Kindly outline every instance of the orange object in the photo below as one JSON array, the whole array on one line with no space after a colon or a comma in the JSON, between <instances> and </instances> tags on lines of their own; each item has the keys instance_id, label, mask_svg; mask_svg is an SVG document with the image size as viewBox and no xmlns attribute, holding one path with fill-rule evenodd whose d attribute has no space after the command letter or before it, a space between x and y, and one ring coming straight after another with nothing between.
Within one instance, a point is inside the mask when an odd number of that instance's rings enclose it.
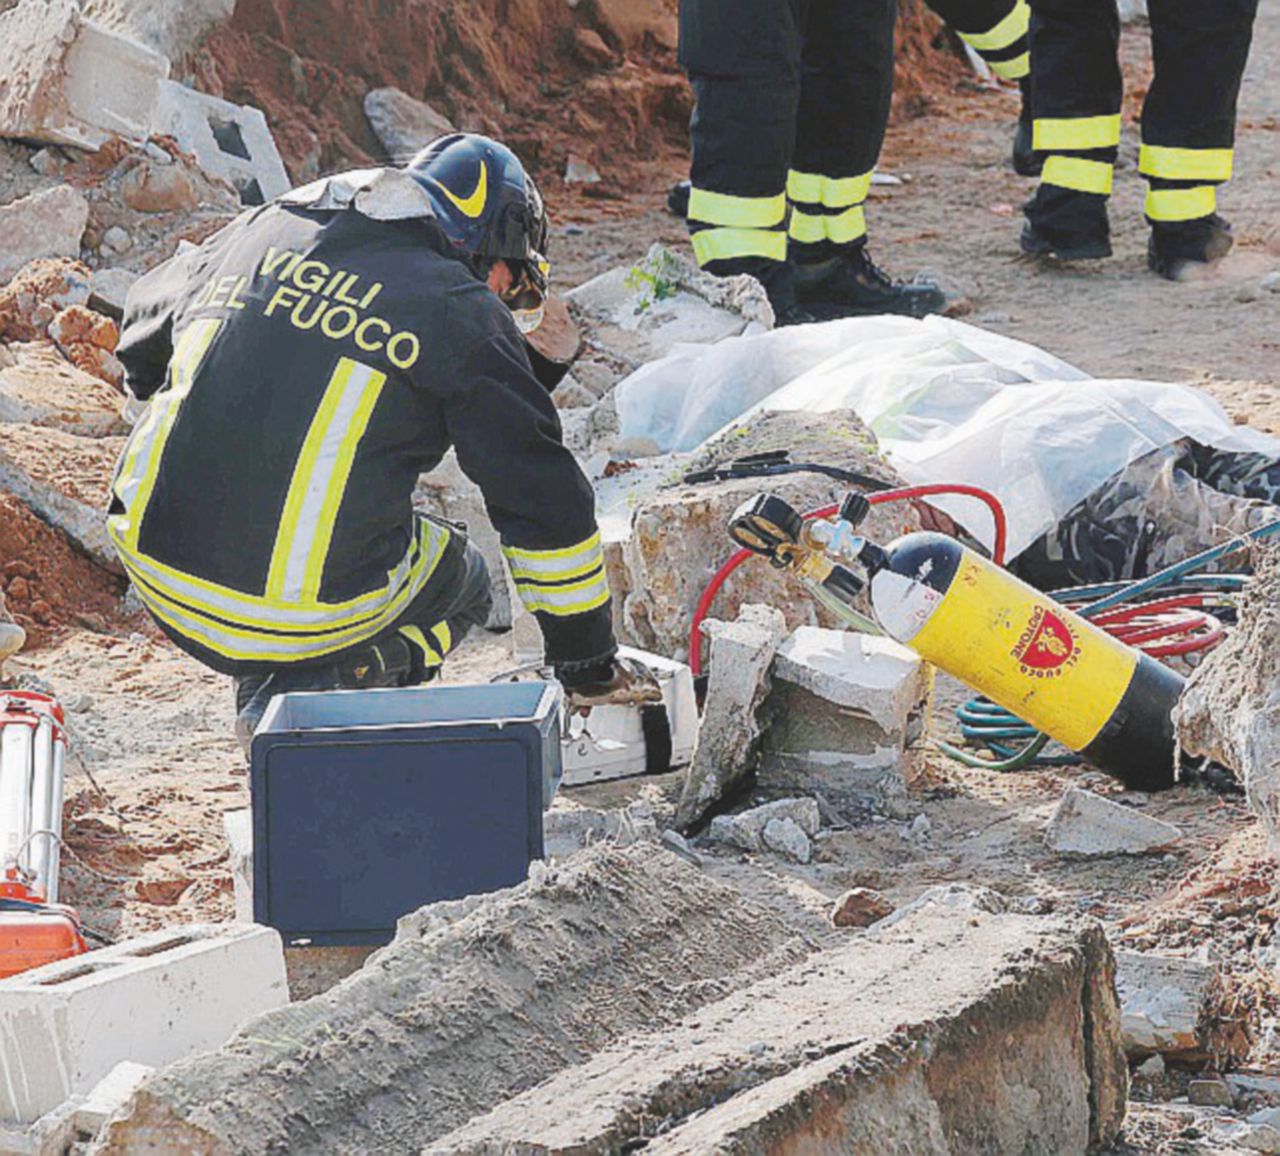
<instances>
[{"instance_id":1,"label":"orange object","mask_svg":"<svg viewBox=\"0 0 1280 1156\"><path fill-rule=\"evenodd\" d=\"M43 903L19 877L15 869L10 868L7 876L0 884L0 978L5 978L24 971L86 952L89 948L82 934L78 913L67 905Z\"/></svg>"}]
</instances>

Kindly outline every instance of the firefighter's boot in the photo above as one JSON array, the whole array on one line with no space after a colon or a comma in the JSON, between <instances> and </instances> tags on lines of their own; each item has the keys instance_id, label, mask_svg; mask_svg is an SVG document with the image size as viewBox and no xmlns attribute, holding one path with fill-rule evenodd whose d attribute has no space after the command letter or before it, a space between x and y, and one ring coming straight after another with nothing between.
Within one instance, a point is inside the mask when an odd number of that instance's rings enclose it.
<instances>
[{"instance_id":1,"label":"firefighter's boot","mask_svg":"<svg viewBox=\"0 0 1280 1156\"><path fill-rule=\"evenodd\" d=\"M1167 280L1178 281L1196 268L1212 265L1223 258L1232 248L1234 241L1230 224L1216 213L1208 217L1185 222L1162 223L1153 228L1148 245L1148 263L1151 270Z\"/></svg>"},{"instance_id":2,"label":"firefighter's boot","mask_svg":"<svg viewBox=\"0 0 1280 1156\"><path fill-rule=\"evenodd\" d=\"M1044 157L1033 149L1033 120L1030 96L1030 84L1028 76L1019 81L1022 97L1020 114L1012 145L1012 162L1014 170L1020 175L1026 177L1037 177L1041 175L1044 164Z\"/></svg>"},{"instance_id":3,"label":"firefighter's boot","mask_svg":"<svg viewBox=\"0 0 1280 1156\"><path fill-rule=\"evenodd\" d=\"M905 283L894 281L874 263L863 245L854 250L826 260L796 265L796 285L798 301L820 320L842 317L894 314L918 318L941 312L945 304L945 295L939 286L929 281Z\"/></svg>"}]
</instances>

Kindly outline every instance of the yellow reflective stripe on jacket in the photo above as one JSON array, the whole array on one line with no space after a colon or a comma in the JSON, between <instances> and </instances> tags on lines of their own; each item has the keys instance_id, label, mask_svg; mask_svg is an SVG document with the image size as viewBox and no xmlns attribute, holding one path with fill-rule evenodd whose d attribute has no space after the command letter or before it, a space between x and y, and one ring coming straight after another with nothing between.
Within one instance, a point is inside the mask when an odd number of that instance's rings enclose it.
<instances>
[{"instance_id":1,"label":"yellow reflective stripe on jacket","mask_svg":"<svg viewBox=\"0 0 1280 1156\"><path fill-rule=\"evenodd\" d=\"M748 228L771 228L782 224L786 213L786 198L783 193L765 197L745 197L718 193L694 187L689 194L688 220L715 225Z\"/></svg>"},{"instance_id":2,"label":"yellow reflective stripe on jacket","mask_svg":"<svg viewBox=\"0 0 1280 1156\"><path fill-rule=\"evenodd\" d=\"M1045 160L1042 179L1044 184L1090 193L1108 195L1112 192L1113 166L1107 163L1054 154Z\"/></svg>"},{"instance_id":3,"label":"yellow reflective stripe on jacket","mask_svg":"<svg viewBox=\"0 0 1280 1156\"><path fill-rule=\"evenodd\" d=\"M422 652L424 664L428 669L442 665L452 648L452 635L447 622L442 622L430 628L432 639L428 640L421 627L414 625L400 627L398 633L404 636Z\"/></svg>"},{"instance_id":4,"label":"yellow reflective stripe on jacket","mask_svg":"<svg viewBox=\"0 0 1280 1156\"><path fill-rule=\"evenodd\" d=\"M136 548L143 519L157 479L165 445L192 385L197 371L222 324L220 319L203 319L188 325L177 338L169 367L169 385L153 398L142 421L129 440L122 465L112 489L125 507L125 515L117 515L124 540L131 547Z\"/></svg>"},{"instance_id":5,"label":"yellow reflective stripe on jacket","mask_svg":"<svg viewBox=\"0 0 1280 1156\"><path fill-rule=\"evenodd\" d=\"M1147 217L1154 221L1176 222L1207 217L1216 212L1216 186L1210 185L1184 189L1150 189L1147 194L1145 209Z\"/></svg>"},{"instance_id":6,"label":"yellow reflective stripe on jacket","mask_svg":"<svg viewBox=\"0 0 1280 1156\"><path fill-rule=\"evenodd\" d=\"M827 240L837 244L846 244L866 235L867 230L864 209L860 205L834 215L812 215L793 208L789 234L797 243L814 244Z\"/></svg>"},{"instance_id":7,"label":"yellow reflective stripe on jacket","mask_svg":"<svg viewBox=\"0 0 1280 1156\"><path fill-rule=\"evenodd\" d=\"M833 178L792 170L788 176L787 194L792 202L811 206L818 205L829 208L845 208L860 204L866 200L871 186L872 172L849 177Z\"/></svg>"},{"instance_id":8,"label":"yellow reflective stripe on jacket","mask_svg":"<svg viewBox=\"0 0 1280 1156\"><path fill-rule=\"evenodd\" d=\"M432 570L452 535L443 525L422 519L413 543L399 563L388 574L387 585L341 603L302 601L293 604L263 596L244 593L179 571L128 547L123 537L120 515L108 519L108 532L127 568L177 601L219 618L251 626L268 623L276 631L312 632L376 617L399 589L417 573L422 557L430 558Z\"/></svg>"},{"instance_id":9,"label":"yellow reflective stripe on jacket","mask_svg":"<svg viewBox=\"0 0 1280 1156\"><path fill-rule=\"evenodd\" d=\"M1231 179L1233 168L1233 150L1229 148L1199 149L1177 148L1142 144L1140 152L1139 170L1142 175L1173 180L1191 180L1224 182Z\"/></svg>"},{"instance_id":10,"label":"yellow reflective stripe on jacket","mask_svg":"<svg viewBox=\"0 0 1280 1156\"><path fill-rule=\"evenodd\" d=\"M1119 114L1079 118L1035 119L1033 123L1033 147L1038 151L1079 151L1117 146L1120 140L1121 118Z\"/></svg>"},{"instance_id":11,"label":"yellow reflective stripe on jacket","mask_svg":"<svg viewBox=\"0 0 1280 1156\"><path fill-rule=\"evenodd\" d=\"M416 552L418 556L406 583L384 603L375 616L305 634L294 632L265 616L254 624L239 625L220 620L174 597L173 592L155 585L125 557L121 557L145 606L158 618L177 633L222 656L237 661L294 662L324 657L341 649L367 641L387 629L421 592L434 572L449 534L442 533L437 550L428 551L424 544L429 523L422 523Z\"/></svg>"},{"instance_id":12,"label":"yellow reflective stripe on jacket","mask_svg":"<svg viewBox=\"0 0 1280 1156\"><path fill-rule=\"evenodd\" d=\"M755 257L778 261L786 261L786 236L784 232L758 229L719 227L700 231L692 234L691 241L698 264L704 266L713 261Z\"/></svg>"},{"instance_id":13,"label":"yellow reflective stripe on jacket","mask_svg":"<svg viewBox=\"0 0 1280 1156\"><path fill-rule=\"evenodd\" d=\"M972 33L958 32L960 37L978 52L995 51L1008 47L1029 31L1030 8L1026 0L1017 0L1013 8L1001 21L985 33Z\"/></svg>"},{"instance_id":14,"label":"yellow reflective stripe on jacket","mask_svg":"<svg viewBox=\"0 0 1280 1156\"><path fill-rule=\"evenodd\" d=\"M602 571L594 576L580 582L556 586L516 582L517 591L527 609L532 613L543 612L559 617L568 617L589 612L605 604L610 596L607 581Z\"/></svg>"},{"instance_id":15,"label":"yellow reflective stripe on jacket","mask_svg":"<svg viewBox=\"0 0 1280 1156\"><path fill-rule=\"evenodd\" d=\"M1004 79L1011 80L1019 80L1030 75L1030 53L1026 52L1016 57L1006 60L989 61L988 65L993 73Z\"/></svg>"},{"instance_id":16,"label":"yellow reflective stripe on jacket","mask_svg":"<svg viewBox=\"0 0 1280 1156\"><path fill-rule=\"evenodd\" d=\"M310 426L295 468L275 541L267 585L267 597L292 602L317 599L336 519L357 450L386 380L386 375L346 357L339 360Z\"/></svg>"}]
</instances>

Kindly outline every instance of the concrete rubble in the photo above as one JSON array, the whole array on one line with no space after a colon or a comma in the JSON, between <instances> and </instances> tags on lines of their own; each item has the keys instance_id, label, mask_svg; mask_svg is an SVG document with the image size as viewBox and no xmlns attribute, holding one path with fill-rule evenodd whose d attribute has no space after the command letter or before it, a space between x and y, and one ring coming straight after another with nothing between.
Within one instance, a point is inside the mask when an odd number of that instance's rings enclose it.
<instances>
[{"instance_id":1,"label":"concrete rubble","mask_svg":"<svg viewBox=\"0 0 1280 1156\"><path fill-rule=\"evenodd\" d=\"M803 625L779 646L771 674L771 690L762 712L766 724L760 776L770 789L818 792L838 809L849 805L882 806L886 797L897 799L910 768L909 748L921 738L932 682L932 668L903 646L886 638Z\"/></svg>"},{"instance_id":2,"label":"concrete rubble","mask_svg":"<svg viewBox=\"0 0 1280 1156\"><path fill-rule=\"evenodd\" d=\"M392 163L403 164L434 139L456 131L450 119L429 104L393 87L385 87L370 90L363 100L363 108L371 128L385 151L387 159Z\"/></svg>"},{"instance_id":3,"label":"concrete rubble","mask_svg":"<svg viewBox=\"0 0 1280 1156\"><path fill-rule=\"evenodd\" d=\"M679 858L646 846L591 848L557 868L536 871L530 881L506 892L431 906L402 920L395 941L354 975L324 995L253 1020L226 1047L157 1072L108 1124L98 1143L103 1153L135 1152L150 1145L165 1151L366 1150L415 1151L520 1092L636 1032L668 1026L758 979L778 974L807 955L811 948L735 890L715 883Z\"/></svg>"},{"instance_id":4,"label":"concrete rubble","mask_svg":"<svg viewBox=\"0 0 1280 1156\"><path fill-rule=\"evenodd\" d=\"M83 237L89 217L89 204L83 195L69 185L60 185L46 191L35 193L0 207L0 282L8 281L30 262L42 258L79 256Z\"/></svg>"},{"instance_id":5,"label":"concrete rubble","mask_svg":"<svg viewBox=\"0 0 1280 1156\"><path fill-rule=\"evenodd\" d=\"M749 852L771 851L797 862L807 863L811 856L811 839L819 833L822 823L819 806L813 798L791 798L778 800L731 815L719 815L712 819L708 834L713 842L721 843Z\"/></svg>"},{"instance_id":6,"label":"concrete rubble","mask_svg":"<svg viewBox=\"0 0 1280 1156\"><path fill-rule=\"evenodd\" d=\"M892 904L877 891L862 887L851 889L840 896L833 905L831 913L831 921L834 927L863 928L870 926L892 914L895 910Z\"/></svg>"},{"instance_id":7,"label":"concrete rubble","mask_svg":"<svg viewBox=\"0 0 1280 1156\"><path fill-rule=\"evenodd\" d=\"M782 613L767 605L744 606L735 622L707 619L702 628L710 640L709 679L701 728L676 815L675 827L686 832L702 821L711 807L732 794L753 771L761 732L755 715L768 692L767 674L777 647L785 632Z\"/></svg>"},{"instance_id":8,"label":"concrete rubble","mask_svg":"<svg viewBox=\"0 0 1280 1156\"><path fill-rule=\"evenodd\" d=\"M1245 787L1249 804L1264 824L1273 852L1280 849L1280 763L1274 754L1280 747L1280 698L1275 694L1280 672L1280 550L1255 545L1253 552L1255 576L1240 599L1238 627L1195 671L1179 706L1176 719L1180 746L1185 755L1210 759L1236 771Z\"/></svg>"},{"instance_id":9,"label":"concrete rubble","mask_svg":"<svg viewBox=\"0 0 1280 1156\"><path fill-rule=\"evenodd\" d=\"M1157 1053L1172 1061L1197 1062L1215 1053L1219 1041L1214 1037L1213 1016L1224 995L1219 968L1211 963L1123 950L1117 952L1117 990L1121 1005L1123 1039L1127 1055L1140 1059Z\"/></svg>"},{"instance_id":10,"label":"concrete rubble","mask_svg":"<svg viewBox=\"0 0 1280 1156\"><path fill-rule=\"evenodd\" d=\"M1086 1152L1105 1146L1118 1134L1127 1086L1116 1005L1111 990L1111 957L1100 929L1053 919L983 913L965 921L925 909L891 929L857 937L728 997L667 1029L613 1045L427 1146L432 1156L475 1156L502 1151L602 1154L642 1148L657 1153L804 1151Z\"/></svg>"},{"instance_id":11,"label":"concrete rubble","mask_svg":"<svg viewBox=\"0 0 1280 1156\"><path fill-rule=\"evenodd\" d=\"M1122 855L1142 855L1164 850L1178 842L1183 834L1175 825L1147 815L1081 788L1069 787L1064 793L1046 827L1045 842L1049 849L1065 857L1091 858Z\"/></svg>"}]
</instances>

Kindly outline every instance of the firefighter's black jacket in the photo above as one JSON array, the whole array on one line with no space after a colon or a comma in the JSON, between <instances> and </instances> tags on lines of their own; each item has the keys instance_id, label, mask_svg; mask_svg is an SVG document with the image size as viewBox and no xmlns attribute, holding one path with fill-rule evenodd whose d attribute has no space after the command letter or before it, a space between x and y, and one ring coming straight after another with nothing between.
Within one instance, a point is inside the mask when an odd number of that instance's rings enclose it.
<instances>
[{"instance_id":1,"label":"firefighter's black jacket","mask_svg":"<svg viewBox=\"0 0 1280 1156\"><path fill-rule=\"evenodd\" d=\"M389 631L427 588L449 531L412 515L411 498L417 478L454 446L463 470L480 486L522 597L544 629L548 660L562 667L601 661L615 651L592 490L562 440L556 409L534 375L513 318L428 215L392 207L390 218L366 216L348 187L343 208L331 197L299 197L248 211L199 247L179 254L137 282L129 296L119 352L132 393L152 402L125 449L113 485L110 533L144 602L170 634L216 668L238 675L284 663L314 662ZM402 203L413 191L388 171L380 176Z\"/></svg>"}]
</instances>

